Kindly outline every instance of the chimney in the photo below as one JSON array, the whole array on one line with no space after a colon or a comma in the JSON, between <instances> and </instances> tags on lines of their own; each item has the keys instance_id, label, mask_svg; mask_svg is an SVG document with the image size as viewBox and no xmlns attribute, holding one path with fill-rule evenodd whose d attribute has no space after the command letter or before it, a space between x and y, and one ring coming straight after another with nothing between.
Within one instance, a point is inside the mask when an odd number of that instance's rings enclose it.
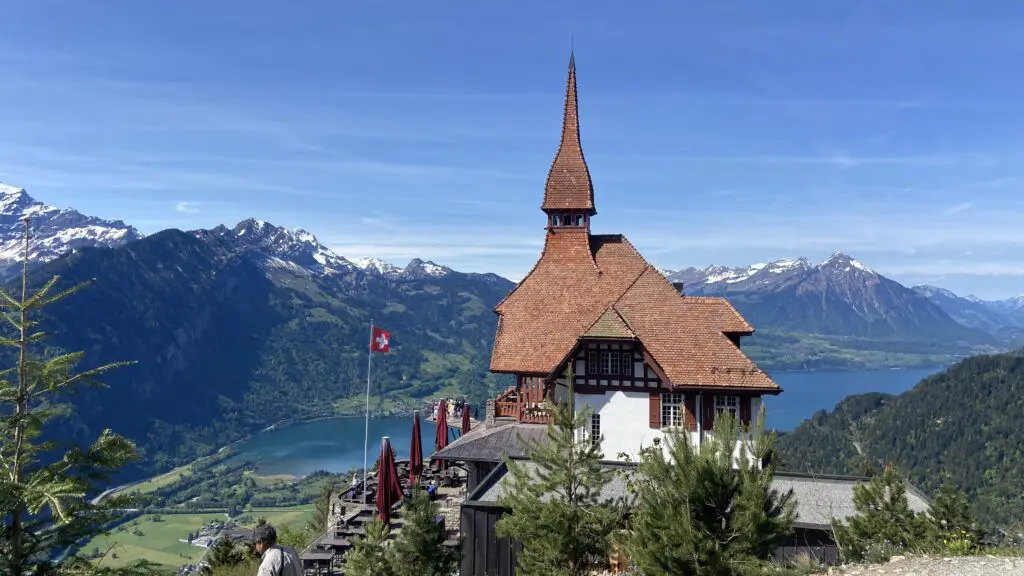
<instances>
[{"instance_id":1,"label":"chimney","mask_svg":"<svg viewBox=\"0 0 1024 576\"><path fill-rule=\"evenodd\" d=\"M495 425L495 400L489 399L486 404L485 416L484 425L487 427L491 427Z\"/></svg>"},{"instance_id":2,"label":"chimney","mask_svg":"<svg viewBox=\"0 0 1024 576\"><path fill-rule=\"evenodd\" d=\"M674 289L681 295L683 294L684 286L685 282L673 282L672 284Z\"/></svg>"}]
</instances>

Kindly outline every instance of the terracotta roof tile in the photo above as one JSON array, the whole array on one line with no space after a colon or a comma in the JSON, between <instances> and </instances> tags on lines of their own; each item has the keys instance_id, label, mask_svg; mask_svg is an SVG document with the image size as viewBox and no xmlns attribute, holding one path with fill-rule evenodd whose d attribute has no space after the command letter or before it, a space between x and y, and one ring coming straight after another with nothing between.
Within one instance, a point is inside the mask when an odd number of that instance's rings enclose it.
<instances>
[{"instance_id":1,"label":"terracotta roof tile","mask_svg":"<svg viewBox=\"0 0 1024 576\"><path fill-rule=\"evenodd\" d=\"M651 266L616 303L615 307L674 386L731 387L778 390L778 386L723 334L723 306L718 299L696 299L681 297L664 277Z\"/></svg>"},{"instance_id":2,"label":"terracotta roof tile","mask_svg":"<svg viewBox=\"0 0 1024 576\"><path fill-rule=\"evenodd\" d=\"M583 335L584 337L634 339L636 336L626 323L622 316L612 308L608 308Z\"/></svg>"},{"instance_id":3,"label":"terracotta roof tile","mask_svg":"<svg viewBox=\"0 0 1024 576\"><path fill-rule=\"evenodd\" d=\"M754 329L739 313L726 298L702 296L701 297L683 296L684 304L701 310L705 316L708 323L713 325L723 332L730 333L752 334Z\"/></svg>"},{"instance_id":4,"label":"terracotta roof tile","mask_svg":"<svg viewBox=\"0 0 1024 576\"><path fill-rule=\"evenodd\" d=\"M596 214L592 182L582 149L580 140L575 68L574 57L570 57L561 142L548 174L542 210L584 210L591 214Z\"/></svg>"},{"instance_id":5,"label":"terracotta roof tile","mask_svg":"<svg viewBox=\"0 0 1024 576\"><path fill-rule=\"evenodd\" d=\"M606 309L614 303L646 268L646 263L622 236L590 236L585 228L549 229L541 259L531 271L496 309L500 319L491 361L491 371L502 372L549 374L576 344L580 335L592 326Z\"/></svg>"},{"instance_id":6,"label":"terracotta roof tile","mask_svg":"<svg viewBox=\"0 0 1024 576\"><path fill-rule=\"evenodd\" d=\"M778 390L778 386L731 342L722 332L749 332L753 330L724 298L684 297L620 235L589 235L585 229L549 229L542 256L531 271L496 309L500 319L491 361L492 371L550 375L586 333L614 325L616 330L628 330L638 338L674 385L684 386L735 387ZM611 306L622 323L620 327L606 314Z\"/></svg>"}]
</instances>

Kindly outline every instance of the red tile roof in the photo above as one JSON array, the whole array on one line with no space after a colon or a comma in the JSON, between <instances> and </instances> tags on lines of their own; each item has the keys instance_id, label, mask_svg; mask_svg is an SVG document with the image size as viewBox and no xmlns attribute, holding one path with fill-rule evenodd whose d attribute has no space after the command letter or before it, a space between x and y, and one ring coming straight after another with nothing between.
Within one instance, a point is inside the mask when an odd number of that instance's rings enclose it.
<instances>
[{"instance_id":1,"label":"red tile roof","mask_svg":"<svg viewBox=\"0 0 1024 576\"><path fill-rule=\"evenodd\" d=\"M752 327L722 298L681 296L662 274L649 264L622 235L590 235L586 229L550 229L540 261L496 309L500 319L491 361L493 372L551 374L576 346L582 336L623 337L633 334L658 364L673 385L680 386L728 387L778 390L778 386L725 336L726 332L753 333Z\"/></svg>"},{"instance_id":2,"label":"red tile roof","mask_svg":"<svg viewBox=\"0 0 1024 576\"><path fill-rule=\"evenodd\" d=\"M579 210L592 215L596 214L592 181L583 153L580 140L574 57L570 57L561 142L555 158L548 174L542 210Z\"/></svg>"},{"instance_id":3,"label":"red tile roof","mask_svg":"<svg viewBox=\"0 0 1024 576\"><path fill-rule=\"evenodd\" d=\"M635 339L636 335L629 327L619 313L615 311L614 307L610 307L605 311L583 335L584 337L595 338Z\"/></svg>"}]
</instances>

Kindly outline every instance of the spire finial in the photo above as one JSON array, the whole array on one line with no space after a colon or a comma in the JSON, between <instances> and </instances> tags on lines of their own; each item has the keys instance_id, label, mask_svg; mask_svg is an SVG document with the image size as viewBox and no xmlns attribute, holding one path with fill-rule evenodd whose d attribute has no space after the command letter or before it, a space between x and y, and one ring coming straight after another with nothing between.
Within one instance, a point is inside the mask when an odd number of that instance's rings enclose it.
<instances>
[{"instance_id":1,"label":"spire finial","mask_svg":"<svg viewBox=\"0 0 1024 576\"><path fill-rule=\"evenodd\" d=\"M590 216L596 214L594 204L592 183L580 142L574 49L570 51L570 55L561 140L559 148L548 176L542 209L546 211L558 211L563 214L580 212Z\"/></svg>"}]
</instances>

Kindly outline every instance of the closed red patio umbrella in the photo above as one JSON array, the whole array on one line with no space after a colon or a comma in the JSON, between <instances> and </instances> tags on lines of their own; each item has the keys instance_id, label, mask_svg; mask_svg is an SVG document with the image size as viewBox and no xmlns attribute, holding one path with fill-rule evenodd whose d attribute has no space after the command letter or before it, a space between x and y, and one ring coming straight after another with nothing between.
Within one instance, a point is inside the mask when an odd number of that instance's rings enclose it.
<instances>
[{"instance_id":1,"label":"closed red patio umbrella","mask_svg":"<svg viewBox=\"0 0 1024 576\"><path fill-rule=\"evenodd\" d=\"M415 486L423 470L423 462L420 417L419 411L414 412L409 462L409 483L410 489Z\"/></svg>"},{"instance_id":2,"label":"closed red patio umbrella","mask_svg":"<svg viewBox=\"0 0 1024 576\"><path fill-rule=\"evenodd\" d=\"M467 434L470 430L470 418L469 411L470 413L469 405L464 405L462 413L461 430L461 435Z\"/></svg>"},{"instance_id":3,"label":"closed red patio umbrella","mask_svg":"<svg viewBox=\"0 0 1024 576\"><path fill-rule=\"evenodd\" d=\"M376 501L377 515L386 523L390 523L391 508L402 500L403 493L399 482L394 453L390 444L389 438L385 436L382 440L381 454L379 462Z\"/></svg>"},{"instance_id":4,"label":"closed red patio umbrella","mask_svg":"<svg viewBox=\"0 0 1024 576\"><path fill-rule=\"evenodd\" d=\"M449 431L447 423L447 406L445 401L441 400L439 406L435 442L435 450L439 451L446 447L448 443L448 439ZM442 468L446 467L445 463L442 459L441 464Z\"/></svg>"}]
</instances>

